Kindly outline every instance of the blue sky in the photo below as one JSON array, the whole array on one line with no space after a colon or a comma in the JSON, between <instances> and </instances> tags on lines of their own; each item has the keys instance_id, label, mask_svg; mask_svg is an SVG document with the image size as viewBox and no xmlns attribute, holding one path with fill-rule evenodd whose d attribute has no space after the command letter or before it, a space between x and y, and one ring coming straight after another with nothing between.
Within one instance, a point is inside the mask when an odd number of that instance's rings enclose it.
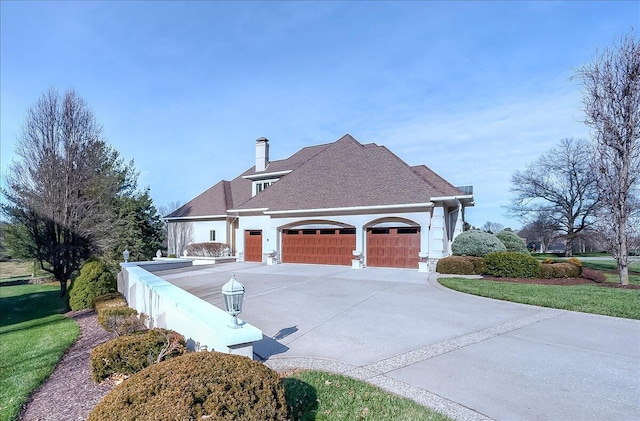
<instances>
[{"instance_id":1,"label":"blue sky","mask_svg":"<svg viewBox=\"0 0 640 421\"><path fill-rule=\"evenodd\" d=\"M87 102L103 126L106 139L127 160L134 159L141 187L148 186L157 207L176 201L186 202L221 179L231 179L254 164L255 138L269 137L271 160L286 158L304 146L331 142L348 133L363 143L383 144L411 165L425 164L456 185L474 185L476 206L467 212L468 222L479 227L488 220L518 229L520 222L508 219L502 206L509 201L510 176L567 137L589 137L588 129L581 123L580 90L576 81L569 80L575 69L591 60L596 50L610 46L622 33L640 29L640 2L496 2L168 2L25 2L1 1L0 6L0 170L3 177L14 155L15 141L28 109L50 86L62 91L73 87Z\"/></svg>"}]
</instances>

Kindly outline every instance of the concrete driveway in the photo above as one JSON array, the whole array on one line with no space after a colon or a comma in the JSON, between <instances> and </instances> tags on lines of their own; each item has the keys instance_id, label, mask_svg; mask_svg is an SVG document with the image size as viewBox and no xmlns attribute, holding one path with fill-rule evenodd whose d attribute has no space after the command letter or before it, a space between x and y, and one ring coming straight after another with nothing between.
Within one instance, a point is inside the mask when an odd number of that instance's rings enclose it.
<instances>
[{"instance_id":1,"label":"concrete driveway","mask_svg":"<svg viewBox=\"0 0 640 421\"><path fill-rule=\"evenodd\" d=\"M458 419L537 420L640 420L640 322L636 321L516 304L467 295L446 289L435 282L435 274L429 275L412 270L370 268L355 270L348 267L290 264L271 266L241 262L161 272L157 275L223 309L220 288L233 274L247 287L242 318L262 330L266 337L254 347L256 355L274 369L309 368L331 371L366 380L394 393L408 397Z\"/></svg>"}]
</instances>

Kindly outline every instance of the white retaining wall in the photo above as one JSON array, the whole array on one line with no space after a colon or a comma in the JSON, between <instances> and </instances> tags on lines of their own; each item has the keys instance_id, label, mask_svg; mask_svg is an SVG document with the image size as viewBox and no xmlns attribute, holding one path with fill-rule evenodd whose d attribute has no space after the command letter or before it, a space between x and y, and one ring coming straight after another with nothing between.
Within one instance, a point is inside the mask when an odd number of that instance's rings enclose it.
<instances>
[{"instance_id":1,"label":"white retaining wall","mask_svg":"<svg viewBox=\"0 0 640 421\"><path fill-rule=\"evenodd\" d=\"M206 346L210 350L242 355L253 358L253 342L263 339L261 330L239 319L238 322L242 324L241 328L231 328L232 318L227 312L183 290L146 270L145 267L152 270L162 265L163 270L167 270L167 262L157 262L135 262L121 264L121 271L118 275L118 291L124 295L130 307L148 316L148 328L158 327L170 329L178 332L184 336L189 347ZM184 266L184 262L176 258L176 268Z\"/></svg>"}]
</instances>

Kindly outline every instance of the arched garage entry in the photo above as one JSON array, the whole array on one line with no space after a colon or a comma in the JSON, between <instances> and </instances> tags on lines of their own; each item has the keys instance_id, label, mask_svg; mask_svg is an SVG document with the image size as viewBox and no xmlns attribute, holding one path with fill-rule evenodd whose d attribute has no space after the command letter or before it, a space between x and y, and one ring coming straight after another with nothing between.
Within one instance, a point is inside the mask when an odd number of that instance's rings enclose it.
<instances>
[{"instance_id":1,"label":"arched garage entry","mask_svg":"<svg viewBox=\"0 0 640 421\"><path fill-rule=\"evenodd\" d=\"M350 265L353 258L352 252L356 246L356 229L351 226L330 221L307 221L290 226L281 228L282 247L281 260L285 263L298 263L344 265Z\"/></svg>"},{"instance_id":2,"label":"arched garage entry","mask_svg":"<svg viewBox=\"0 0 640 421\"><path fill-rule=\"evenodd\" d=\"M387 218L374 221L366 225L366 265L373 267L418 268L420 245L420 239L421 233L419 224L407 219L399 218Z\"/></svg>"}]
</instances>

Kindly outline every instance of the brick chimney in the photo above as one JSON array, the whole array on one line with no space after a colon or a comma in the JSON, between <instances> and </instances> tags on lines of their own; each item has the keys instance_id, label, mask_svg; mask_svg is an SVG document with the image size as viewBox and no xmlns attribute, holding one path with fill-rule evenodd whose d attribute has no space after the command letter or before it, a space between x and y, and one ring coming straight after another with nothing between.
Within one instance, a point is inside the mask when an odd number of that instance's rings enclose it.
<instances>
[{"instance_id":1,"label":"brick chimney","mask_svg":"<svg viewBox=\"0 0 640 421\"><path fill-rule=\"evenodd\" d=\"M261 137L256 140L256 161L255 168L256 172L261 172L265 170L269 162L269 141L266 137Z\"/></svg>"}]
</instances>

